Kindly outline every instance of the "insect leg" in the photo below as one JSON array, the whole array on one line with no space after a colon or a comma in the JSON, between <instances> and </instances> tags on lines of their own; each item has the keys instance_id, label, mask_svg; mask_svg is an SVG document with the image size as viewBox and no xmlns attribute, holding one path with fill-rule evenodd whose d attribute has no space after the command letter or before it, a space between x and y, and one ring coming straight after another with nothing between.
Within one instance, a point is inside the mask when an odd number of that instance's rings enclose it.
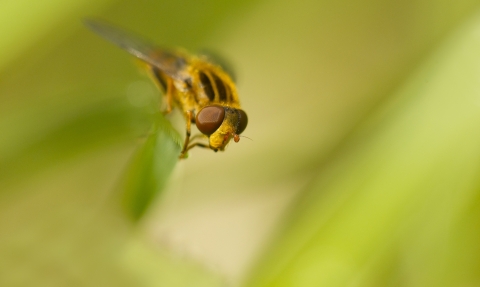
<instances>
[{"instance_id":1,"label":"insect leg","mask_svg":"<svg viewBox=\"0 0 480 287\"><path fill-rule=\"evenodd\" d=\"M210 148L211 147L207 144L199 142L195 142L197 143L193 143L186 148L186 149L184 153L183 151L179 158L181 159L186 158L187 152L191 149L195 147L208 148ZM215 152L218 150L214 150Z\"/></svg>"},{"instance_id":2,"label":"insect leg","mask_svg":"<svg viewBox=\"0 0 480 287\"><path fill-rule=\"evenodd\" d=\"M193 136L190 138L190 141L196 140L197 139L206 138L206 136L202 134L197 134Z\"/></svg>"},{"instance_id":3,"label":"insect leg","mask_svg":"<svg viewBox=\"0 0 480 287\"><path fill-rule=\"evenodd\" d=\"M147 70L149 76L153 81L157 88L163 93L166 98L166 106L164 111L162 111L166 114L170 113L172 109L172 107L174 88L173 81L169 78L163 75L158 68L148 65Z\"/></svg>"},{"instance_id":4,"label":"insect leg","mask_svg":"<svg viewBox=\"0 0 480 287\"><path fill-rule=\"evenodd\" d=\"M194 147L198 146L199 147L205 148L209 148L211 147L207 144L199 142L198 142L191 144L187 149L187 151L193 148Z\"/></svg>"},{"instance_id":5,"label":"insect leg","mask_svg":"<svg viewBox=\"0 0 480 287\"><path fill-rule=\"evenodd\" d=\"M175 91L173 82L171 79L167 79L166 97L166 108L165 113L170 113L172 109L173 97L174 89Z\"/></svg>"},{"instance_id":6,"label":"insect leg","mask_svg":"<svg viewBox=\"0 0 480 287\"><path fill-rule=\"evenodd\" d=\"M191 111L186 111L185 115L186 119L186 135L182 151L180 155L180 158L184 158L186 155L187 150L188 152L188 147L190 139L191 131L191 121L193 116L193 112Z\"/></svg>"}]
</instances>

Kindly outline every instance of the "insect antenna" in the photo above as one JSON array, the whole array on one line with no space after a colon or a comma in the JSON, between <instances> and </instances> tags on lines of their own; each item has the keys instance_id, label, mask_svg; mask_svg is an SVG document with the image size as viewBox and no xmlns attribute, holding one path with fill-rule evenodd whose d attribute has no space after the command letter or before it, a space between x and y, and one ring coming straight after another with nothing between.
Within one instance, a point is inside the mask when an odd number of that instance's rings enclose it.
<instances>
[{"instance_id":1,"label":"insect antenna","mask_svg":"<svg viewBox=\"0 0 480 287\"><path fill-rule=\"evenodd\" d=\"M247 138L248 139L252 141L254 140L246 136L239 135L239 137Z\"/></svg>"}]
</instances>

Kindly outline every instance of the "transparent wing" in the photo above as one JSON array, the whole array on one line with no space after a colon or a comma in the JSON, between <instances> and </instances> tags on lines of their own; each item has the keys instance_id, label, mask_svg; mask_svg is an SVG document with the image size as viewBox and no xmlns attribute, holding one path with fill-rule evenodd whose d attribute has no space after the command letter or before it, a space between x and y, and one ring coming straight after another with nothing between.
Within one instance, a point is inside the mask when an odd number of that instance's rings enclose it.
<instances>
[{"instance_id":1,"label":"transparent wing","mask_svg":"<svg viewBox=\"0 0 480 287\"><path fill-rule=\"evenodd\" d=\"M181 73L187 65L186 59L176 54L163 50L153 44L149 41L135 34L122 29L106 22L98 20L88 19L84 21L84 22L87 27L100 36L114 44L125 50L134 56L156 67L169 76L175 79L181 80L185 80L189 77Z\"/></svg>"}]
</instances>

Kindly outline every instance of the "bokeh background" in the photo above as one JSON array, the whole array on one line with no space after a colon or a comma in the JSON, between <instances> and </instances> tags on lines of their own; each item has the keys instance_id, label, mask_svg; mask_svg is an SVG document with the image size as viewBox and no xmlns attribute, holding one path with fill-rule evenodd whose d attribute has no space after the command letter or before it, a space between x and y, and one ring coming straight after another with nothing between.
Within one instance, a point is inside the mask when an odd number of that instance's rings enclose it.
<instances>
[{"instance_id":1,"label":"bokeh background","mask_svg":"<svg viewBox=\"0 0 480 287\"><path fill-rule=\"evenodd\" d=\"M0 4L0 286L428 286L480 286L480 2L472 0L340 1L271 1L169 0L110 1L6 0ZM150 38L164 46L217 51L234 66L243 107L249 115L249 125L244 134L250 138L231 145L225 153L215 154L208 150L193 149L188 160L176 161L183 128L181 116L173 114L164 119L158 112L159 93L129 55L100 38L84 27L81 20L88 17L105 19Z\"/></svg>"}]
</instances>

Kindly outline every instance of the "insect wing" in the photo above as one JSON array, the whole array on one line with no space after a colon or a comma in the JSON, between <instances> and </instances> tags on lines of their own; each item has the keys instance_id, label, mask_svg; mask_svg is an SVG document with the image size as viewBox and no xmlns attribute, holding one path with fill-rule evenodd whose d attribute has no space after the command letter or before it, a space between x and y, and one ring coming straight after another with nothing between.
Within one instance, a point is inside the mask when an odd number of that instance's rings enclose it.
<instances>
[{"instance_id":1,"label":"insect wing","mask_svg":"<svg viewBox=\"0 0 480 287\"><path fill-rule=\"evenodd\" d=\"M125 50L134 56L156 67L169 76L175 79L184 81L188 77L180 73L187 65L186 60L182 57L164 50L160 49L149 41L134 34L108 23L102 21L89 19L84 21L85 25L100 36Z\"/></svg>"}]
</instances>

